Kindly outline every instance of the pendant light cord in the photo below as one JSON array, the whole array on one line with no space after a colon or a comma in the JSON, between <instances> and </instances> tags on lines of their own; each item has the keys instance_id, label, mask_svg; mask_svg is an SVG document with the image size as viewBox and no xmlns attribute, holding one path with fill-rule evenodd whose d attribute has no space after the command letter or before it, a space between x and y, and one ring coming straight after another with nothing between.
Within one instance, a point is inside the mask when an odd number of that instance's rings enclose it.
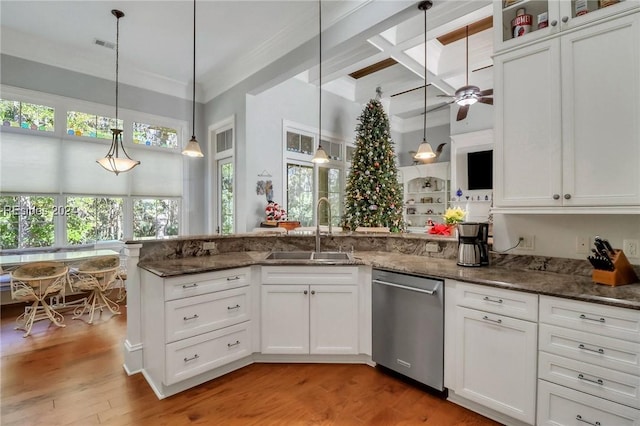
<instances>
[{"instance_id":1,"label":"pendant light cord","mask_svg":"<svg viewBox=\"0 0 640 426\"><path fill-rule=\"evenodd\" d=\"M321 147L321 138L322 116L322 21L321 0L318 1L319 23L319 127L318 132L319 138L318 143L318 147Z\"/></svg>"},{"instance_id":2,"label":"pendant light cord","mask_svg":"<svg viewBox=\"0 0 640 426\"><path fill-rule=\"evenodd\" d=\"M118 129L118 110L119 88L119 77L118 79L119 71L119 24L120 16L116 15L117 19L116 50L116 63L115 82L116 86L115 95L115 106L116 120L114 128Z\"/></svg>"},{"instance_id":3,"label":"pendant light cord","mask_svg":"<svg viewBox=\"0 0 640 426\"><path fill-rule=\"evenodd\" d=\"M465 43L466 45L466 60L465 64L466 68L466 84L468 87L469 83L469 78L468 80L469 75L468 58L469 54L468 43L469 31L469 27L468 25L465 27L466 31Z\"/></svg>"},{"instance_id":4,"label":"pendant light cord","mask_svg":"<svg viewBox=\"0 0 640 426\"><path fill-rule=\"evenodd\" d=\"M196 17L196 0L194 0L193 11L193 78L192 101L192 138L195 139L195 112L196 102L195 93L196 89L195 88L196 82L195 78L196 74Z\"/></svg>"},{"instance_id":5,"label":"pendant light cord","mask_svg":"<svg viewBox=\"0 0 640 426\"><path fill-rule=\"evenodd\" d=\"M426 130L427 100L427 7L424 7L424 103L423 126L423 139L426 143Z\"/></svg>"}]
</instances>

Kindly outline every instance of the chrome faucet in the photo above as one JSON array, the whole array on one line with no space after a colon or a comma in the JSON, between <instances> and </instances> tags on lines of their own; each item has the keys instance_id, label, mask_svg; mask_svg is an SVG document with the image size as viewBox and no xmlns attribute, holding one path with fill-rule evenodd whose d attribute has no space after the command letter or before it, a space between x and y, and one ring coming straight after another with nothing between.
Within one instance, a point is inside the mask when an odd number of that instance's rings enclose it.
<instances>
[{"instance_id":1,"label":"chrome faucet","mask_svg":"<svg viewBox=\"0 0 640 426\"><path fill-rule=\"evenodd\" d=\"M328 207L329 225L329 230L328 234L331 235L332 231L332 227L331 206L330 202L327 197L322 197L318 199L316 207L316 224L315 247L315 252L321 252L320 245L320 236L319 211L320 205L322 201L326 202Z\"/></svg>"}]
</instances>

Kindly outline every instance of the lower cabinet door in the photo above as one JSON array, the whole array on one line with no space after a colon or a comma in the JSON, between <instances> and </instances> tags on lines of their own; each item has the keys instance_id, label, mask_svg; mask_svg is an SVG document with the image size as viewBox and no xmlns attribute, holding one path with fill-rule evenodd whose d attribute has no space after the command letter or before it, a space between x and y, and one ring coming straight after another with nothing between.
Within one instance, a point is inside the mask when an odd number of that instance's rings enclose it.
<instances>
[{"instance_id":1,"label":"lower cabinet door","mask_svg":"<svg viewBox=\"0 0 640 426\"><path fill-rule=\"evenodd\" d=\"M533 425L535 421L537 367L537 327L536 323L457 306L456 310L457 344L457 355L456 394L514 418Z\"/></svg>"},{"instance_id":2,"label":"lower cabinet door","mask_svg":"<svg viewBox=\"0 0 640 426\"><path fill-rule=\"evenodd\" d=\"M251 354L250 321L242 323L168 344L166 346L165 385L171 385L194 376L201 374Z\"/></svg>"},{"instance_id":3,"label":"lower cabinet door","mask_svg":"<svg viewBox=\"0 0 640 426\"><path fill-rule=\"evenodd\" d=\"M261 285L261 352L265 354L309 354L309 285Z\"/></svg>"},{"instance_id":4,"label":"lower cabinet door","mask_svg":"<svg viewBox=\"0 0 640 426\"><path fill-rule=\"evenodd\" d=\"M310 287L310 354L358 354L358 299L357 286L335 285L319 285Z\"/></svg>"},{"instance_id":5,"label":"lower cabinet door","mask_svg":"<svg viewBox=\"0 0 640 426\"><path fill-rule=\"evenodd\" d=\"M538 389L538 410L537 425L570 426L588 425L599 426L640 426L640 410L616 403L542 380L539 380Z\"/></svg>"}]
</instances>

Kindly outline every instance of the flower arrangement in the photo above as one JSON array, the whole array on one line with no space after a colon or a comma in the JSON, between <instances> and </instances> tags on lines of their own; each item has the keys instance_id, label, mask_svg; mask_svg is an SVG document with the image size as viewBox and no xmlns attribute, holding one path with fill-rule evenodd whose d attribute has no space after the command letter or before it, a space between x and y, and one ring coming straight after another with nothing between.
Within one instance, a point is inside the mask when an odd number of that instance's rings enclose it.
<instances>
[{"instance_id":1,"label":"flower arrangement","mask_svg":"<svg viewBox=\"0 0 640 426\"><path fill-rule=\"evenodd\" d=\"M453 208L448 208L444 214L443 217L445 224L450 225L454 225L465 220L466 212L459 207Z\"/></svg>"}]
</instances>

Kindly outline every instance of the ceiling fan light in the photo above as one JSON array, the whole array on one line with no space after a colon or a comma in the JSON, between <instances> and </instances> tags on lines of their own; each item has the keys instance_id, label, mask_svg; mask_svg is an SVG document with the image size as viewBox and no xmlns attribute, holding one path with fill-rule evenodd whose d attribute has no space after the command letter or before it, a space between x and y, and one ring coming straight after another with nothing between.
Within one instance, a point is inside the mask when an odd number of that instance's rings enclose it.
<instances>
[{"instance_id":1,"label":"ceiling fan light","mask_svg":"<svg viewBox=\"0 0 640 426\"><path fill-rule=\"evenodd\" d=\"M414 156L414 159L426 159L435 158L436 156L430 144L424 140L423 141L419 146L418 150Z\"/></svg>"},{"instance_id":2,"label":"ceiling fan light","mask_svg":"<svg viewBox=\"0 0 640 426\"><path fill-rule=\"evenodd\" d=\"M472 105L474 104L479 100L475 97L466 97L468 98L463 98L456 101L456 102L459 106Z\"/></svg>"},{"instance_id":3,"label":"ceiling fan light","mask_svg":"<svg viewBox=\"0 0 640 426\"><path fill-rule=\"evenodd\" d=\"M202 157L204 156L202 152L198 142L195 137L196 136L192 136L191 140L188 142L185 148L182 152L183 155L191 157Z\"/></svg>"}]
</instances>

